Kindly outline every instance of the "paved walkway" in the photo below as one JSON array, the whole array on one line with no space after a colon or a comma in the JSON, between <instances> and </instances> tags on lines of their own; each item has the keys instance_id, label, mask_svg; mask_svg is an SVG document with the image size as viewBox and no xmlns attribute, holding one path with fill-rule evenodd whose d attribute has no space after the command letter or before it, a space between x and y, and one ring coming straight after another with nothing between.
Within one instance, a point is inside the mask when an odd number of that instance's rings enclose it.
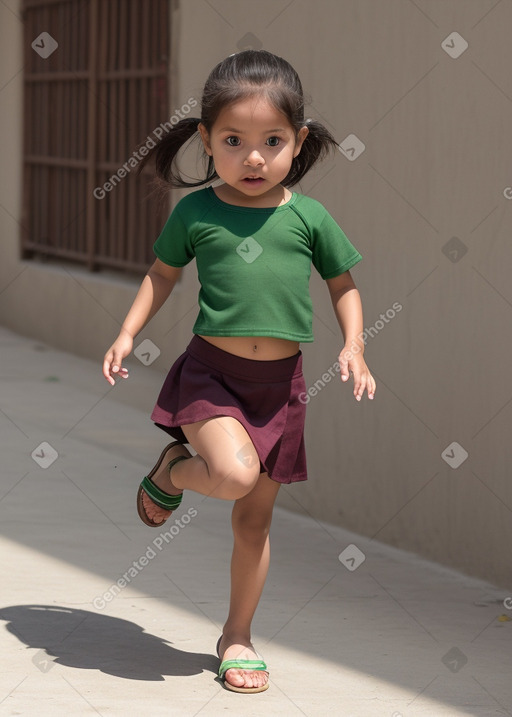
<instances>
[{"instance_id":1,"label":"paved walkway","mask_svg":"<svg viewBox=\"0 0 512 717\"><path fill-rule=\"evenodd\" d=\"M132 359L130 379L110 389L98 365L0 329L0 422L3 465L0 484L0 532L2 567L0 606L0 715L62 716L199 715L203 717L267 715L321 717L419 717L512 715L512 604L507 611L506 592L357 535L285 509L298 486L282 489L272 528L272 566L254 625L253 641L272 669L270 690L251 696L228 693L215 678L218 661L213 652L226 612L231 544L229 504L187 492L181 509L162 532L141 524L133 507L137 485L166 439L147 417L162 378ZM132 406L147 402L147 412Z\"/></svg>"}]
</instances>

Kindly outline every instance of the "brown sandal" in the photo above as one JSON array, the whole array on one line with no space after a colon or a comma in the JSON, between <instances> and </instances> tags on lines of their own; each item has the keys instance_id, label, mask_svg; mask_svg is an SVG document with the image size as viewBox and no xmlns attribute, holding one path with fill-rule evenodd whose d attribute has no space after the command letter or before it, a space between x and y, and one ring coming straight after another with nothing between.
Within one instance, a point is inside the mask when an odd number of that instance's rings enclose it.
<instances>
[{"instance_id":1,"label":"brown sandal","mask_svg":"<svg viewBox=\"0 0 512 717\"><path fill-rule=\"evenodd\" d=\"M148 475L144 477L139 487L137 495L137 507L138 515L145 524L151 527L159 527L163 525L167 519L157 523L150 519L145 511L142 499L143 490L147 495L158 507L173 511L177 509L182 502L183 493L172 495L163 491L153 483L152 478L161 467L167 453L172 448L179 445L183 445L178 441L174 441L166 446L162 452L157 462ZM169 462L168 466L169 472L173 465L179 461L187 459L187 456L180 455Z\"/></svg>"}]
</instances>

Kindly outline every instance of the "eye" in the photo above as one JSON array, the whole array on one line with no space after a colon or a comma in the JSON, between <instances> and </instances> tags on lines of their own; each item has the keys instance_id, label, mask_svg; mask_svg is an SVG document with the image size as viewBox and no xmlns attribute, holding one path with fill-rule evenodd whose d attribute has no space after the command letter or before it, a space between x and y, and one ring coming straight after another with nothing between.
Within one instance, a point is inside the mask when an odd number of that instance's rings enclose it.
<instances>
[{"instance_id":1,"label":"eye","mask_svg":"<svg viewBox=\"0 0 512 717\"><path fill-rule=\"evenodd\" d=\"M226 139L226 141L229 146L236 147L234 146L239 146L239 144L234 144L229 140L236 140L237 143L239 143L241 139L235 136L231 136Z\"/></svg>"},{"instance_id":2,"label":"eye","mask_svg":"<svg viewBox=\"0 0 512 717\"><path fill-rule=\"evenodd\" d=\"M267 143L269 143L269 146L274 147L278 146L279 142L281 141L279 137L275 136L273 136L268 138Z\"/></svg>"}]
</instances>

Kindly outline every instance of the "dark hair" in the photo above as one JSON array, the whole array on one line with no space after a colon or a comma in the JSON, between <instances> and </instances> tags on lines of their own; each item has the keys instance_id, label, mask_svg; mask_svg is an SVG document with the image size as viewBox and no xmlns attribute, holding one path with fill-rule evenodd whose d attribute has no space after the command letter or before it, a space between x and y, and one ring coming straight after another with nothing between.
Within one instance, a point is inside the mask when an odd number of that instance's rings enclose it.
<instances>
[{"instance_id":1,"label":"dark hair","mask_svg":"<svg viewBox=\"0 0 512 717\"><path fill-rule=\"evenodd\" d=\"M289 172L281 184L288 187L298 183L315 163L339 145L331 134L320 122L310 119L304 120L304 98L300 78L292 66L285 60L265 50L244 50L226 58L213 69L205 83L201 104L201 118L185 118L176 123L146 156L139 166L139 170L154 156L157 175L167 185L175 187L197 187L217 179L213 158L203 150L203 161L208 159L205 178L194 182L185 181L176 166L176 157L180 149L198 130L198 125L201 121L209 133L222 109L233 103L258 95L263 96L280 112L287 117L296 137L302 126L307 126L309 131L302 145L300 153L294 158Z\"/></svg>"}]
</instances>

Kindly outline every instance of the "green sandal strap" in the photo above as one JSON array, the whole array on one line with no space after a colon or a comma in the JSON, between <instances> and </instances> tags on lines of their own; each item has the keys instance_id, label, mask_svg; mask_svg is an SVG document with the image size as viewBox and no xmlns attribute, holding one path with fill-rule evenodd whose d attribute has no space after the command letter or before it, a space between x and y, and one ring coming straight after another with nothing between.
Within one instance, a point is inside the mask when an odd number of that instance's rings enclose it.
<instances>
[{"instance_id":1,"label":"green sandal strap","mask_svg":"<svg viewBox=\"0 0 512 717\"><path fill-rule=\"evenodd\" d=\"M158 506L166 510L176 510L182 502L182 494L175 495L171 495L161 490L146 476L143 479L140 485L142 489L146 492L150 499Z\"/></svg>"},{"instance_id":2,"label":"green sandal strap","mask_svg":"<svg viewBox=\"0 0 512 717\"><path fill-rule=\"evenodd\" d=\"M266 663L262 660L236 659L229 659L222 662L219 669L219 676L222 680L228 669L240 669L250 671L254 670L257 671L268 671Z\"/></svg>"},{"instance_id":3,"label":"green sandal strap","mask_svg":"<svg viewBox=\"0 0 512 717\"><path fill-rule=\"evenodd\" d=\"M172 495L163 491L155 485L151 479L145 476L140 485L154 503L165 510L176 510L182 502L183 494ZM169 462L168 469L170 470L174 464L181 460L186 460L187 456L178 456Z\"/></svg>"}]
</instances>

